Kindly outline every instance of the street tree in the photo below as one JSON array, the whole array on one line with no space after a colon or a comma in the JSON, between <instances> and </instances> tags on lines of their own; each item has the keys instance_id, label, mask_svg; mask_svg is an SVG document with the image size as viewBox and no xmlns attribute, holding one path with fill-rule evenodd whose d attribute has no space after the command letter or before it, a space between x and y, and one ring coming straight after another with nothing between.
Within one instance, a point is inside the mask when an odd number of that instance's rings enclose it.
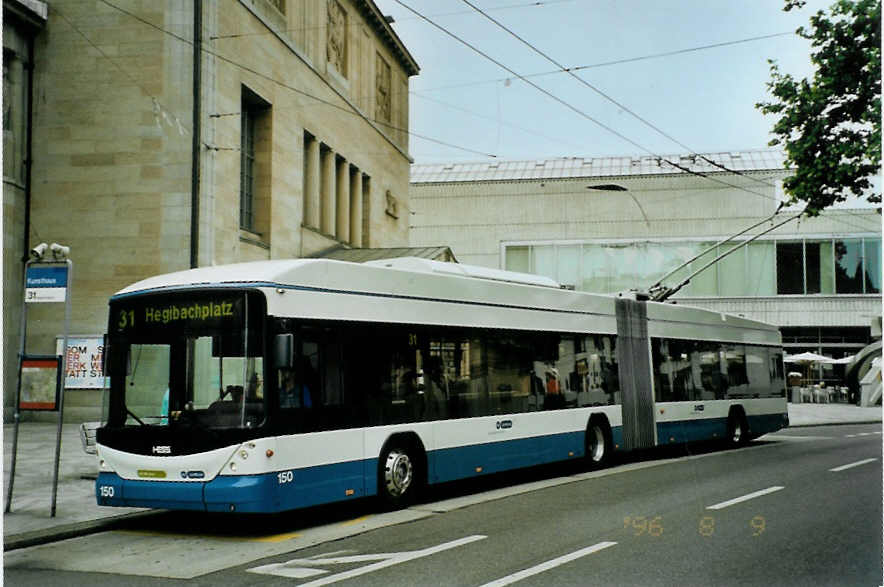
<instances>
[{"instance_id":1,"label":"street tree","mask_svg":"<svg viewBox=\"0 0 884 587\"><path fill-rule=\"evenodd\" d=\"M797 80L787 73L781 72L776 62L769 59L771 79L766 86L774 100L755 104L764 113L778 116L772 132L771 146L782 145L786 154L786 165L795 172L784 180L783 187L791 203L806 202L806 214L813 216L833 204L854 195L878 204L881 200L880 187L870 180L879 173L881 156L881 5L879 0L839 0L826 11L819 11L810 18L810 28L800 27L795 33L812 42L811 60L815 69L812 79ZM784 12L803 7L805 0L786 0Z\"/></svg>"}]
</instances>

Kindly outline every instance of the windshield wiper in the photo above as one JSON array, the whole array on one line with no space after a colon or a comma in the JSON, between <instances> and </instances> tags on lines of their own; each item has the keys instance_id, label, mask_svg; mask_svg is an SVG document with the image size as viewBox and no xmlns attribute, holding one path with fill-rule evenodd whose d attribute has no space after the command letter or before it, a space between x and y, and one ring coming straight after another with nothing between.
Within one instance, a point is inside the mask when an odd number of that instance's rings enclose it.
<instances>
[{"instance_id":1,"label":"windshield wiper","mask_svg":"<svg viewBox=\"0 0 884 587\"><path fill-rule=\"evenodd\" d=\"M142 426L148 426L144 422L127 407L126 410L127 415L131 416L134 419Z\"/></svg>"}]
</instances>

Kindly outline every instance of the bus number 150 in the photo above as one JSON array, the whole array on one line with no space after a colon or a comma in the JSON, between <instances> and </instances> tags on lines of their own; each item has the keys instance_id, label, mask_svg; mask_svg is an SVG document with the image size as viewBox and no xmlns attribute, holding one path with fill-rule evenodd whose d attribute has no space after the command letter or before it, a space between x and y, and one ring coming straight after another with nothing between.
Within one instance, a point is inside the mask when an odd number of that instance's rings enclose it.
<instances>
[{"instance_id":1,"label":"bus number 150","mask_svg":"<svg viewBox=\"0 0 884 587\"><path fill-rule=\"evenodd\" d=\"M293 481L293 471L284 471L277 474L278 482L281 486L281 484L289 483Z\"/></svg>"}]
</instances>

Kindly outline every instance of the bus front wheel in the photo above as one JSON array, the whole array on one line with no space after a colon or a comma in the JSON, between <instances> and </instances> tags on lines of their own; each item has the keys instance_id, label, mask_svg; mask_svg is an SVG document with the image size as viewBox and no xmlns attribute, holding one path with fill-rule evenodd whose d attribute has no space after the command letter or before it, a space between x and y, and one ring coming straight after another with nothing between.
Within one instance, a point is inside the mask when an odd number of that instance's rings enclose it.
<instances>
[{"instance_id":1,"label":"bus front wheel","mask_svg":"<svg viewBox=\"0 0 884 587\"><path fill-rule=\"evenodd\" d=\"M411 502L417 490L418 483L413 452L403 446L390 446L381 456L379 463L379 494L386 505L395 508L403 507Z\"/></svg>"}]
</instances>

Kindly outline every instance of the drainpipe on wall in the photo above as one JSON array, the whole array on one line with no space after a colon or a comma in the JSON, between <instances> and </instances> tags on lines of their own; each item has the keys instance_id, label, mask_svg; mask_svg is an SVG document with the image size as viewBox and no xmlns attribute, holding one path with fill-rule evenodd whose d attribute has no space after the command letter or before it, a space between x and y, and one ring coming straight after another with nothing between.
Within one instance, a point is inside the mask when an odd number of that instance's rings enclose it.
<instances>
[{"instance_id":1,"label":"drainpipe on wall","mask_svg":"<svg viewBox=\"0 0 884 587\"><path fill-rule=\"evenodd\" d=\"M192 126L192 174L191 197L190 262L190 268L196 268L199 264L199 210L200 176L201 136L201 54L202 32L202 0L194 0L193 56L193 103Z\"/></svg>"},{"instance_id":2,"label":"drainpipe on wall","mask_svg":"<svg viewBox=\"0 0 884 587\"><path fill-rule=\"evenodd\" d=\"M24 263L29 259L29 236L30 232L32 169L32 141L33 119L33 82L34 60L34 36L28 36L28 51L26 68L27 74L27 94L26 117L26 140L24 190L25 203L24 208L24 230L22 251L23 275L24 277Z\"/></svg>"}]
</instances>

